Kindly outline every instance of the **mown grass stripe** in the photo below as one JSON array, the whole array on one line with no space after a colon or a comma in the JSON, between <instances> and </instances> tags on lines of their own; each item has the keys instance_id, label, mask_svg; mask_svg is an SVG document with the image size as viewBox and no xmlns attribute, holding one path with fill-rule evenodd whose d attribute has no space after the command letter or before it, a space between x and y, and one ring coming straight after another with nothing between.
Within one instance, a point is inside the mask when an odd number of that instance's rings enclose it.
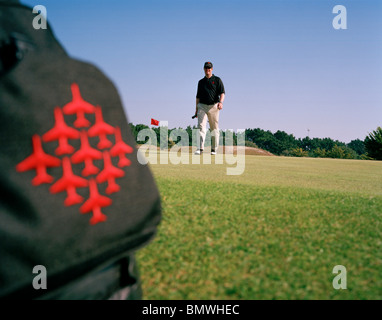
<instances>
[{"instance_id":1,"label":"mown grass stripe","mask_svg":"<svg viewBox=\"0 0 382 320\"><path fill-rule=\"evenodd\" d=\"M156 174L156 179L162 196L164 217L155 241L138 253L146 299L382 299L382 244L381 229L382 197L345 192L281 186L267 186L178 178L166 178ZM336 290L332 288L333 266L343 264L348 270L348 290Z\"/></svg>"}]
</instances>

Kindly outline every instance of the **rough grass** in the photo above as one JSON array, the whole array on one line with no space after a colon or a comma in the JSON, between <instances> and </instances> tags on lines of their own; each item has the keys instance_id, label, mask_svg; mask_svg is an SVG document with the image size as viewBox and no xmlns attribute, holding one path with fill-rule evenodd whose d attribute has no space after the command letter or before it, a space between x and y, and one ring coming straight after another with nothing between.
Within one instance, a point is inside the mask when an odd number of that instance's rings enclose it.
<instances>
[{"instance_id":1,"label":"rough grass","mask_svg":"<svg viewBox=\"0 0 382 320\"><path fill-rule=\"evenodd\" d=\"M382 163L365 161L246 156L246 171L241 176L226 176L226 165L151 165L155 177L162 196L163 219L155 240L137 253L142 279L145 299L377 299L382 299L382 236L381 232L382 194ZM347 270L347 290L334 290L332 284L335 275L332 271L335 265L344 265Z\"/></svg>"}]
</instances>

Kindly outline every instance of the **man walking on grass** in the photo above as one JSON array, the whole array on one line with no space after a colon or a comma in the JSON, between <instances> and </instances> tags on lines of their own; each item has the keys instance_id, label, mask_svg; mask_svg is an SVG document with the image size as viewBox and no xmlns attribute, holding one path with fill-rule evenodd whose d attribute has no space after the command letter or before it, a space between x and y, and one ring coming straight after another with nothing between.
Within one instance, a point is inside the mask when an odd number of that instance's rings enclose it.
<instances>
[{"instance_id":1,"label":"man walking on grass","mask_svg":"<svg viewBox=\"0 0 382 320\"><path fill-rule=\"evenodd\" d=\"M221 79L213 74L212 75L213 65L211 62L205 62L204 69L205 77L198 82L198 85L196 99L196 109L195 114L198 118L198 127L200 131L200 145L194 154L200 155L203 152L206 134L206 128L207 116L212 132L211 154L215 156L219 145L219 128L218 124L220 111L223 107L223 103L225 96L225 92L223 83Z\"/></svg>"}]
</instances>

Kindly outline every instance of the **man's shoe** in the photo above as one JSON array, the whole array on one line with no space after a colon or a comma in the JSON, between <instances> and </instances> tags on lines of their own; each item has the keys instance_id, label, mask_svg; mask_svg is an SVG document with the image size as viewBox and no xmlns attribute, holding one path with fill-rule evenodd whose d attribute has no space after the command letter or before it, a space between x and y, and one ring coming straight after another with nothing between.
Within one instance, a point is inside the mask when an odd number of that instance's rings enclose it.
<instances>
[{"instance_id":1,"label":"man's shoe","mask_svg":"<svg viewBox=\"0 0 382 320\"><path fill-rule=\"evenodd\" d=\"M194 154L196 155L200 155L203 151L203 149L199 149L197 150L196 150Z\"/></svg>"},{"instance_id":2,"label":"man's shoe","mask_svg":"<svg viewBox=\"0 0 382 320\"><path fill-rule=\"evenodd\" d=\"M216 155L216 151L214 150L212 150L211 153L211 155Z\"/></svg>"}]
</instances>

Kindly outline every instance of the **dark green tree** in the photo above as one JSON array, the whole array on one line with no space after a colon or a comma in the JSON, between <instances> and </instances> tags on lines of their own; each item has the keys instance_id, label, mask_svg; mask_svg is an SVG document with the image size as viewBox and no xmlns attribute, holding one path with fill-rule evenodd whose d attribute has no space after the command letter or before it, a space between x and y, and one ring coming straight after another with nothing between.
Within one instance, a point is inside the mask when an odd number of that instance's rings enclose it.
<instances>
[{"instance_id":1,"label":"dark green tree","mask_svg":"<svg viewBox=\"0 0 382 320\"><path fill-rule=\"evenodd\" d=\"M347 144L347 148L348 147L352 149L359 155L365 154L366 150L365 149L365 145L364 141L363 141L359 139L355 139L357 140L352 140L351 142Z\"/></svg>"},{"instance_id":2,"label":"dark green tree","mask_svg":"<svg viewBox=\"0 0 382 320\"><path fill-rule=\"evenodd\" d=\"M364 144L365 142L365 147L368 156L377 160L382 160L382 128L378 127L377 129L370 133L369 134L365 139Z\"/></svg>"},{"instance_id":3,"label":"dark green tree","mask_svg":"<svg viewBox=\"0 0 382 320\"><path fill-rule=\"evenodd\" d=\"M145 129L149 129L150 128L146 125L140 124L134 125L131 123L129 123L132 133L134 137L138 144L142 144L147 143L147 141L150 139L147 137L146 136L145 141L137 141L138 134L141 130Z\"/></svg>"},{"instance_id":4,"label":"dark green tree","mask_svg":"<svg viewBox=\"0 0 382 320\"><path fill-rule=\"evenodd\" d=\"M277 154L282 154L283 151L295 148L297 147L297 141L295 137L291 134L287 134L286 132L278 130L274 135L274 136L279 142L278 147L279 145L279 150L277 150Z\"/></svg>"},{"instance_id":5,"label":"dark green tree","mask_svg":"<svg viewBox=\"0 0 382 320\"><path fill-rule=\"evenodd\" d=\"M187 145L192 146L192 130L194 127L195 129L195 125L193 128L190 127L192 126L187 126L186 131L189 138L189 144Z\"/></svg>"}]
</instances>

